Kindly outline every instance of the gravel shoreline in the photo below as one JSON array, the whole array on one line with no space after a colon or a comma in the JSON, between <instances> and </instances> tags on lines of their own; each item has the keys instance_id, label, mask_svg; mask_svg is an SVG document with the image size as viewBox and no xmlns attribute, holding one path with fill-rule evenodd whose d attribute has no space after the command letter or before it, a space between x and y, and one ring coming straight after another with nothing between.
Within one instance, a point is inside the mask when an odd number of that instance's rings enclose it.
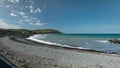
<instances>
[{"instance_id":1,"label":"gravel shoreline","mask_svg":"<svg viewBox=\"0 0 120 68\"><path fill-rule=\"evenodd\" d=\"M17 51L11 49L10 47L5 45L5 43L4 45L1 38L0 41L0 54L4 55L7 59L8 59L14 64L15 64L20 68L68 68L62 65L58 66L60 65L56 65L58 64L54 61L55 60L50 58L38 56L29 54L22 52L23 53L19 52L15 52ZM8 37L5 38L10 39Z\"/></svg>"},{"instance_id":2,"label":"gravel shoreline","mask_svg":"<svg viewBox=\"0 0 120 68\"><path fill-rule=\"evenodd\" d=\"M0 38L0 49L1 49L0 53L4 55L6 57L11 61L17 65L21 68L120 68L120 55L116 54L111 54L96 52L91 51L79 50L63 48L52 46L53 47L44 44L40 44L34 43L29 41L29 43L26 39L26 41L23 39L17 39L19 40L18 42L10 39L9 37L2 37L4 38Z\"/></svg>"}]
</instances>

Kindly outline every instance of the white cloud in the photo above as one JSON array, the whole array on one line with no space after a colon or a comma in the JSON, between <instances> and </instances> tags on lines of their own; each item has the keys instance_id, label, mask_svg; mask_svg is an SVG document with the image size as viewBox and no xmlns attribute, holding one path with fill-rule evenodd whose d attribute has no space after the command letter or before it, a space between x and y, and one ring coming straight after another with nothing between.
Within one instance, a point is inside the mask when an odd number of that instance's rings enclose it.
<instances>
[{"instance_id":1,"label":"white cloud","mask_svg":"<svg viewBox=\"0 0 120 68\"><path fill-rule=\"evenodd\" d=\"M27 23L33 26L40 26L41 24L41 26L46 24L42 23L40 23L42 22L38 19L34 17L24 16L23 17L22 21L21 20L18 22L21 22Z\"/></svg>"},{"instance_id":2,"label":"white cloud","mask_svg":"<svg viewBox=\"0 0 120 68\"><path fill-rule=\"evenodd\" d=\"M41 13L43 11L39 9L41 8L36 8L38 9L34 10L34 13L38 13L37 12Z\"/></svg>"},{"instance_id":3,"label":"white cloud","mask_svg":"<svg viewBox=\"0 0 120 68\"><path fill-rule=\"evenodd\" d=\"M43 25L45 24L43 23L41 23L41 22L38 18L29 16L26 15L25 12L12 10L11 16L15 16L20 15L21 16L21 20L17 21L21 24L22 23L27 23L34 26ZM36 13L37 12L41 12L39 7L35 12ZM33 9L33 6L29 6L29 8Z\"/></svg>"},{"instance_id":4,"label":"white cloud","mask_svg":"<svg viewBox=\"0 0 120 68\"><path fill-rule=\"evenodd\" d=\"M11 5L6 5L7 8L11 7L9 6Z\"/></svg>"},{"instance_id":5,"label":"white cloud","mask_svg":"<svg viewBox=\"0 0 120 68\"><path fill-rule=\"evenodd\" d=\"M43 23L35 23L36 26L43 25L45 24Z\"/></svg>"},{"instance_id":6,"label":"white cloud","mask_svg":"<svg viewBox=\"0 0 120 68\"><path fill-rule=\"evenodd\" d=\"M23 12L19 12L20 15L25 15L25 13Z\"/></svg>"},{"instance_id":7,"label":"white cloud","mask_svg":"<svg viewBox=\"0 0 120 68\"><path fill-rule=\"evenodd\" d=\"M19 15L24 16L25 14L25 12L12 10L12 16L14 12L14 15L17 14L16 16Z\"/></svg>"},{"instance_id":8,"label":"white cloud","mask_svg":"<svg viewBox=\"0 0 120 68\"><path fill-rule=\"evenodd\" d=\"M32 22L28 19L25 19L26 22Z\"/></svg>"},{"instance_id":9,"label":"white cloud","mask_svg":"<svg viewBox=\"0 0 120 68\"><path fill-rule=\"evenodd\" d=\"M19 24L28 23L29 25L36 26L41 26L46 24L42 23L41 23L40 19L39 19L35 17L27 16L25 12L21 11L12 10L11 16L19 16L20 17L20 21L19 19L18 22ZM38 9L34 10L33 6L30 6L27 8L29 8L31 13L40 13L43 12L39 9L41 8L36 8Z\"/></svg>"},{"instance_id":10,"label":"white cloud","mask_svg":"<svg viewBox=\"0 0 120 68\"><path fill-rule=\"evenodd\" d=\"M29 6L29 8L33 8L33 6Z\"/></svg>"},{"instance_id":11,"label":"white cloud","mask_svg":"<svg viewBox=\"0 0 120 68\"><path fill-rule=\"evenodd\" d=\"M14 13L10 13L11 16L18 16Z\"/></svg>"},{"instance_id":12,"label":"white cloud","mask_svg":"<svg viewBox=\"0 0 120 68\"><path fill-rule=\"evenodd\" d=\"M19 2L19 0L15 0L15 2Z\"/></svg>"},{"instance_id":13,"label":"white cloud","mask_svg":"<svg viewBox=\"0 0 120 68\"><path fill-rule=\"evenodd\" d=\"M0 28L7 29L20 29L21 27L10 24L9 24L3 20L0 20Z\"/></svg>"},{"instance_id":14,"label":"white cloud","mask_svg":"<svg viewBox=\"0 0 120 68\"><path fill-rule=\"evenodd\" d=\"M39 8L35 9L35 10L32 8L30 8L30 13L41 13L43 11Z\"/></svg>"},{"instance_id":15,"label":"white cloud","mask_svg":"<svg viewBox=\"0 0 120 68\"><path fill-rule=\"evenodd\" d=\"M43 23L34 23L30 22L29 24L35 26L41 26L45 24Z\"/></svg>"},{"instance_id":16,"label":"white cloud","mask_svg":"<svg viewBox=\"0 0 120 68\"><path fill-rule=\"evenodd\" d=\"M33 9L30 9L30 13L33 13Z\"/></svg>"},{"instance_id":17,"label":"white cloud","mask_svg":"<svg viewBox=\"0 0 120 68\"><path fill-rule=\"evenodd\" d=\"M35 9L34 8L33 6L29 6L30 10L30 13L41 13L43 11L39 8Z\"/></svg>"},{"instance_id":18,"label":"white cloud","mask_svg":"<svg viewBox=\"0 0 120 68\"><path fill-rule=\"evenodd\" d=\"M20 2L18 1L20 0L8 0L10 2L15 4Z\"/></svg>"},{"instance_id":19,"label":"white cloud","mask_svg":"<svg viewBox=\"0 0 120 68\"><path fill-rule=\"evenodd\" d=\"M29 24L31 25L35 25L34 24L30 22Z\"/></svg>"},{"instance_id":20,"label":"white cloud","mask_svg":"<svg viewBox=\"0 0 120 68\"><path fill-rule=\"evenodd\" d=\"M31 14L37 14L42 12L41 8L37 7L35 7L33 0L27 0L23 1L26 3L21 6L18 6L21 4L19 4L21 0L6 0L8 1L4 0L0 0L0 9L2 5L2 8L4 8L8 11L10 12L9 15L15 18L16 17L17 17L15 21L19 24L28 24L30 26L37 26L42 25L40 26L44 25L44 23L40 21L40 19L36 17L35 17ZM6 21L0 21L0 26L1 25L8 25L6 26L10 25L11 26L10 24L6 23ZM20 9L19 10L15 9L19 7ZM4 3L8 3L9 4L4 4ZM28 11L23 10L25 9ZM4 24L2 23L1 22L4 22ZM12 10L9 10L10 9Z\"/></svg>"},{"instance_id":21,"label":"white cloud","mask_svg":"<svg viewBox=\"0 0 120 68\"><path fill-rule=\"evenodd\" d=\"M25 17L25 19L29 17L27 16L23 16L24 19Z\"/></svg>"},{"instance_id":22,"label":"white cloud","mask_svg":"<svg viewBox=\"0 0 120 68\"><path fill-rule=\"evenodd\" d=\"M38 10L37 8L38 12L40 12L41 14L42 11L39 7Z\"/></svg>"},{"instance_id":23,"label":"white cloud","mask_svg":"<svg viewBox=\"0 0 120 68\"><path fill-rule=\"evenodd\" d=\"M33 6L29 6L30 10L30 13L33 13Z\"/></svg>"}]
</instances>

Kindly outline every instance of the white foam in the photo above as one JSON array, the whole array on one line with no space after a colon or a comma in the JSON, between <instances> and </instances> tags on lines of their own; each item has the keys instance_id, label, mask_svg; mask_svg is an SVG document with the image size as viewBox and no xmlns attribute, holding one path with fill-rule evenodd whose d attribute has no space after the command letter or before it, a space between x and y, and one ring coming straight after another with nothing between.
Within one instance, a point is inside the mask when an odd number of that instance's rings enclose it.
<instances>
[{"instance_id":1,"label":"white foam","mask_svg":"<svg viewBox=\"0 0 120 68\"><path fill-rule=\"evenodd\" d=\"M46 41L36 39L38 38L36 37L40 37L40 34L38 35L31 36L27 38L26 39L34 41L41 43L47 44L50 45L55 45L63 47L75 48L80 49L87 49L89 48L78 47L74 47L72 46L59 44Z\"/></svg>"},{"instance_id":2,"label":"white foam","mask_svg":"<svg viewBox=\"0 0 120 68\"><path fill-rule=\"evenodd\" d=\"M39 38L43 39L44 38L48 35L45 34L37 34L33 36L29 36L35 38L37 38L35 39Z\"/></svg>"},{"instance_id":3,"label":"white foam","mask_svg":"<svg viewBox=\"0 0 120 68\"><path fill-rule=\"evenodd\" d=\"M94 40L97 42L104 43L108 43L108 41L106 40Z\"/></svg>"}]
</instances>

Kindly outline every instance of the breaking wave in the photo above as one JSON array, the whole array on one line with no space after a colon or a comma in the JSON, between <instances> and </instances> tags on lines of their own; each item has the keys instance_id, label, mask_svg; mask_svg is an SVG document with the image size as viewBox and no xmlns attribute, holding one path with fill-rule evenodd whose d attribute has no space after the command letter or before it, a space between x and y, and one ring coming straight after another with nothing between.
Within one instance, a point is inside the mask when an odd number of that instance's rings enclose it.
<instances>
[{"instance_id":1,"label":"breaking wave","mask_svg":"<svg viewBox=\"0 0 120 68\"><path fill-rule=\"evenodd\" d=\"M106 40L95 40L96 42L103 43L108 43L110 41Z\"/></svg>"},{"instance_id":2,"label":"breaking wave","mask_svg":"<svg viewBox=\"0 0 120 68\"><path fill-rule=\"evenodd\" d=\"M26 39L34 41L41 43L47 44L50 45L54 45L58 46L71 48L84 49L88 49L90 48L77 47L66 45L59 44L57 43L53 43L48 41L40 40L40 38L44 38L48 35L46 34L41 35L43 34L41 34L37 34L39 35L34 35L27 38Z\"/></svg>"}]
</instances>

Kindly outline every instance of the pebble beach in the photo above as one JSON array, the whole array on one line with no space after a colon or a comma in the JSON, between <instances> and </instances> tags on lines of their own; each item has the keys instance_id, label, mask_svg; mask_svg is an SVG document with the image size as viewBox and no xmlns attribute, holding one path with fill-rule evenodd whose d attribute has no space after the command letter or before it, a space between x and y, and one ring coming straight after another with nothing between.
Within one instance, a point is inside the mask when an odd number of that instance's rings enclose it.
<instances>
[{"instance_id":1,"label":"pebble beach","mask_svg":"<svg viewBox=\"0 0 120 68\"><path fill-rule=\"evenodd\" d=\"M12 62L18 66L20 68L120 68L120 64L119 66L120 60L120 55L118 54L110 54L106 53L98 52L83 50L78 50L74 49L64 48L58 46L54 46L38 43L32 42L22 38L16 38L15 40L10 38L11 37L1 37L0 40L0 53L10 60Z\"/></svg>"}]
</instances>

